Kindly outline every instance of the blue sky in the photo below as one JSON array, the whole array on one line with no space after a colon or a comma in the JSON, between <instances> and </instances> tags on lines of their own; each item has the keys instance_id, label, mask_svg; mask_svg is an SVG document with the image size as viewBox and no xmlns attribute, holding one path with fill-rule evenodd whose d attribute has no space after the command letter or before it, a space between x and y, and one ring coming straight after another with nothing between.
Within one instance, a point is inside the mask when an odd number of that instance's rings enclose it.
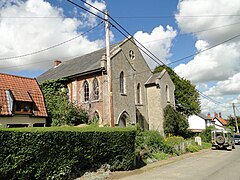
<instances>
[{"instance_id":1,"label":"blue sky","mask_svg":"<svg viewBox=\"0 0 240 180\"><path fill-rule=\"evenodd\" d=\"M41 0L1 0L0 5L0 72L32 77L36 77L48 69L52 67L54 60L59 59L64 61L104 47L104 28L103 24L85 35L81 34L94 27L101 21L97 17L91 16L87 13L79 8L64 0L51 0L47 1ZM149 49L160 59L167 64L179 59L211 47L228 39L239 35L240 31L240 0L231 0L231 3L225 0L217 0L213 1L205 0L169 0L165 1L161 0L150 0L146 1L132 0L111 1L109 0L87 0L87 2L102 10L108 10L111 16L127 30L131 34ZM214 103L204 98L201 99L203 113L221 112L224 117L232 114L231 103L240 103L240 82L240 38L237 37L232 40L218 46L217 47L194 56L170 65L175 71L180 76L190 80L200 91L216 101L221 103ZM79 37L67 43L40 53L35 53L31 55L16 58L17 56L24 55L50 47L75 37ZM125 38L111 26L111 43L117 43ZM92 11L94 11L79 0L75 0L79 5ZM150 59L146 58L152 69L157 65ZM94 12L101 16L102 13Z\"/></svg>"}]
</instances>

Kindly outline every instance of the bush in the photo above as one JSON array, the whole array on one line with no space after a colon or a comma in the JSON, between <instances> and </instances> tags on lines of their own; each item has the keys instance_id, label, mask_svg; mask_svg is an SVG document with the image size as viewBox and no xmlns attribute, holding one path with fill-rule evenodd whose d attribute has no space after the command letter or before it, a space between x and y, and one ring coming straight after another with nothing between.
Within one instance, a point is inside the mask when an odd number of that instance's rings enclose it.
<instances>
[{"instance_id":1,"label":"bush","mask_svg":"<svg viewBox=\"0 0 240 180\"><path fill-rule=\"evenodd\" d=\"M193 153L194 152L199 152L197 151L201 150L201 146L197 145L195 142L191 142L193 143L188 144L186 148L186 151L189 152Z\"/></svg>"},{"instance_id":2,"label":"bush","mask_svg":"<svg viewBox=\"0 0 240 180\"><path fill-rule=\"evenodd\" d=\"M88 128L66 127L64 128L39 128L5 129L0 129L0 145L1 149L0 154L0 179L70 179L79 176L79 172L89 168L96 168L100 165L106 163L111 165L112 170L125 170L133 168L135 160L135 130L127 128Z\"/></svg>"},{"instance_id":3,"label":"bush","mask_svg":"<svg viewBox=\"0 0 240 180\"><path fill-rule=\"evenodd\" d=\"M183 137L177 136L169 136L171 137L167 137L166 140L166 144L167 144L173 147L173 146L178 145L181 143L184 143L185 141Z\"/></svg>"},{"instance_id":4,"label":"bush","mask_svg":"<svg viewBox=\"0 0 240 180\"><path fill-rule=\"evenodd\" d=\"M165 140L163 136L162 137L158 131L145 131L143 132L138 132L136 138L136 151L137 161L144 161L148 158L155 158L161 154L162 157L162 153L168 154L172 154L175 152L173 148L165 143Z\"/></svg>"},{"instance_id":5,"label":"bush","mask_svg":"<svg viewBox=\"0 0 240 180\"><path fill-rule=\"evenodd\" d=\"M164 110L164 120L163 124L164 132L167 136L172 135L177 136L181 136L185 138L189 137L189 131L187 130L189 126L187 119L173 108L172 106L168 105L167 105Z\"/></svg>"},{"instance_id":6,"label":"bush","mask_svg":"<svg viewBox=\"0 0 240 180\"><path fill-rule=\"evenodd\" d=\"M179 155L184 153L186 152L186 148L185 143L186 145L186 140L183 139L185 138L178 136L173 136L166 138L166 144L170 146L175 150L175 154Z\"/></svg>"},{"instance_id":7,"label":"bush","mask_svg":"<svg viewBox=\"0 0 240 180\"><path fill-rule=\"evenodd\" d=\"M211 141L211 132L214 128L215 127L212 126L208 127L203 131L200 133L200 136L203 142L207 142L210 143Z\"/></svg>"}]
</instances>

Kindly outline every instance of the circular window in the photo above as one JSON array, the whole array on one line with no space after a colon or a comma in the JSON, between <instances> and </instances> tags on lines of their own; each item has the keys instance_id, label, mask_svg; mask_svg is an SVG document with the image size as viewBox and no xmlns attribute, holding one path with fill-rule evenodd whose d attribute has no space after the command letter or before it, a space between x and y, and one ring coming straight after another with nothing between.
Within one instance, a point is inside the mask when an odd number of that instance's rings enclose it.
<instances>
[{"instance_id":1,"label":"circular window","mask_svg":"<svg viewBox=\"0 0 240 180\"><path fill-rule=\"evenodd\" d=\"M135 59L135 54L133 50L131 50L130 49L129 54L130 59Z\"/></svg>"}]
</instances>

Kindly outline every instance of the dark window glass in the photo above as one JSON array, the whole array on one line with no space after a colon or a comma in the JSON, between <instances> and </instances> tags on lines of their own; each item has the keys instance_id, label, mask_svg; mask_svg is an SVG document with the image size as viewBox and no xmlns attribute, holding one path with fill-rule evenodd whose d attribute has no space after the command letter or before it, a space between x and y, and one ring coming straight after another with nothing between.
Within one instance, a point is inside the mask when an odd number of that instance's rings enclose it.
<instances>
[{"instance_id":1,"label":"dark window glass","mask_svg":"<svg viewBox=\"0 0 240 180\"><path fill-rule=\"evenodd\" d=\"M125 86L124 88L125 84L124 79L124 74L122 71L120 74L120 93L124 94L125 92Z\"/></svg>"},{"instance_id":2,"label":"dark window glass","mask_svg":"<svg viewBox=\"0 0 240 180\"><path fill-rule=\"evenodd\" d=\"M89 100L89 85L87 81L84 81L83 87L84 89L84 100L85 102Z\"/></svg>"},{"instance_id":3,"label":"dark window glass","mask_svg":"<svg viewBox=\"0 0 240 180\"><path fill-rule=\"evenodd\" d=\"M16 105L16 111L21 111L21 103L17 102Z\"/></svg>"},{"instance_id":4,"label":"dark window glass","mask_svg":"<svg viewBox=\"0 0 240 180\"><path fill-rule=\"evenodd\" d=\"M93 81L93 90L94 96L94 100L98 100L99 98L99 86L97 78L96 77Z\"/></svg>"},{"instance_id":5,"label":"dark window glass","mask_svg":"<svg viewBox=\"0 0 240 180\"><path fill-rule=\"evenodd\" d=\"M140 90L141 86L140 88L140 83L138 83L137 88L137 104L140 104L141 102L141 88Z\"/></svg>"}]
</instances>

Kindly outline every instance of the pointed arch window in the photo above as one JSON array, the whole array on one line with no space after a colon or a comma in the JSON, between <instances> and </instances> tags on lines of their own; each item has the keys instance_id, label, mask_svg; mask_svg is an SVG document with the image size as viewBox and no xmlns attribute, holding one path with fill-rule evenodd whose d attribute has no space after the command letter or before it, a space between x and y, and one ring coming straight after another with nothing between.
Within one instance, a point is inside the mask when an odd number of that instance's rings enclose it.
<instances>
[{"instance_id":1,"label":"pointed arch window","mask_svg":"<svg viewBox=\"0 0 240 180\"><path fill-rule=\"evenodd\" d=\"M94 100L98 100L99 98L99 84L97 78L94 78L93 83L93 96Z\"/></svg>"},{"instance_id":2,"label":"pointed arch window","mask_svg":"<svg viewBox=\"0 0 240 180\"><path fill-rule=\"evenodd\" d=\"M139 82L137 85L137 104L141 104L141 87Z\"/></svg>"},{"instance_id":3,"label":"pointed arch window","mask_svg":"<svg viewBox=\"0 0 240 180\"><path fill-rule=\"evenodd\" d=\"M83 84L83 88L84 92L83 91L84 95L84 102L89 101L89 85L87 81L85 80Z\"/></svg>"},{"instance_id":4,"label":"pointed arch window","mask_svg":"<svg viewBox=\"0 0 240 180\"><path fill-rule=\"evenodd\" d=\"M120 74L120 92L121 94L125 94L125 82L123 70Z\"/></svg>"}]
</instances>

